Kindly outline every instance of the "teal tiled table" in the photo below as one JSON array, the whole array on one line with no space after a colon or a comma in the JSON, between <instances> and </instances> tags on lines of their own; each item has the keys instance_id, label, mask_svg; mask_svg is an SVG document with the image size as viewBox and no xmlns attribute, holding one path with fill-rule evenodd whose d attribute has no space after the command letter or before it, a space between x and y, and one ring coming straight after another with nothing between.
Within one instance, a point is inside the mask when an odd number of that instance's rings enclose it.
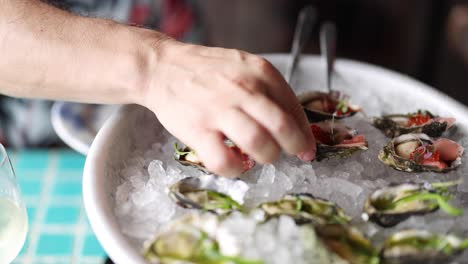
<instances>
[{"instance_id":1,"label":"teal tiled table","mask_svg":"<svg viewBox=\"0 0 468 264\"><path fill-rule=\"evenodd\" d=\"M81 194L81 184L82 174L85 158L81 155L70 150L36 150L32 151L20 151L10 153L13 164L27 209L29 220L29 229L26 243L17 259L12 263L16 264L102 264L105 260L105 253L90 228L83 206Z\"/></svg>"}]
</instances>

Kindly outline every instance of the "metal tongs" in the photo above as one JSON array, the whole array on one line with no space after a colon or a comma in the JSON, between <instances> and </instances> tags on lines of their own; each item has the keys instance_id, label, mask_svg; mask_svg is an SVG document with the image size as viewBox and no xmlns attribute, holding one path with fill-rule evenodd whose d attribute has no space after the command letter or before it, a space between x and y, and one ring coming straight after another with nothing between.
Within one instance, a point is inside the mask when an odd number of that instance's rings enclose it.
<instances>
[{"instance_id":1,"label":"metal tongs","mask_svg":"<svg viewBox=\"0 0 468 264\"><path fill-rule=\"evenodd\" d=\"M330 22L326 22L326 23L322 25L320 32L320 48L322 57L326 60L326 81L328 92L331 93L332 91L332 77L334 70L334 63L336 56L336 41L337 37L335 24Z\"/></svg>"},{"instance_id":2,"label":"metal tongs","mask_svg":"<svg viewBox=\"0 0 468 264\"><path fill-rule=\"evenodd\" d=\"M290 85L292 85L292 80L300 58L300 55L305 45L309 39L314 26L316 21L316 12L313 6L310 5L303 8L300 12L297 23L294 36L291 52L291 54L286 71L285 78Z\"/></svg>"}]
</instances>

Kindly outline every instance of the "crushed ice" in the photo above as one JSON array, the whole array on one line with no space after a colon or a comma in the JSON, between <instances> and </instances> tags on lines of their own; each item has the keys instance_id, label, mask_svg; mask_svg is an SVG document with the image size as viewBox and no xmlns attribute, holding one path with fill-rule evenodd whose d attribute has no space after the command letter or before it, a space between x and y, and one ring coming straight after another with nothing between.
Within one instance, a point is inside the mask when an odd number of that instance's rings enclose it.
<instances>
[{"instance_id":1,"label":"crushed ice","mask_svg":"<svg viewBox=\"0 0 468 264\"><path fill-rule=\"evenodd\" d=\"M445 233L453 231L460 235L468 236L468 215L458 218L448 217L441 213L436 212L429 217L415 216L400 224L394 229L382 229L370 223L363 223L359 218L365 199L374 190L392 183L399 183L411 180L416 182L427 181L431 182L458 179L468 170L468 155L463 155L463 165L457 170L444 174L430 173L419 173L413 174L397 171L387 167L377 159L378 152L389 140L378 130L371 125L368 118L361 114L344 121L348 126L358 129L365 136L370 145L368 151L360 151L345 159L331 159L320 162L304 163L293 157L284 155L276 163L262 166L258 165L241 177L246 184L226 179L218 179L216 188L248 206L253 207L261 202L275 200L287 193L310 193L315 196L331 200L343 208L354 220L358 226L376 241L381 241L390 232L406 227L424 228ZM123 233L142 247L144 241L153 237L161 227L173 219L190 211L175 204L167 195L169 186L188 176L200 176L204 174L194 168L182 166L173 159L173 150L172 146L175 140L165 131L161 140L146 151L136 150L126 164L120 175L122 180L115 193L115 212ZM247 238L243 243L247 243L246 256L261 257L269 263L287 263L288 261L278 262L274 259L286 260L296 254L301 254L295 246L298 240L295 236L298 227L285 218L281 218L276 222L257 230L246 219L234 219L223 224L233 230L237 230L240 237L248 238L247 233L255 233L252 239L262 240L261 247L255 247L255 243ZM454 202L458 206L468 209L468 179L459 186ZM459 128L449 136L468 149L468 141ZM271 237L279 235L283 239L281 243ZM271 231L272 225L279 225L275 232Z\"/></svg>"}]
</instances>

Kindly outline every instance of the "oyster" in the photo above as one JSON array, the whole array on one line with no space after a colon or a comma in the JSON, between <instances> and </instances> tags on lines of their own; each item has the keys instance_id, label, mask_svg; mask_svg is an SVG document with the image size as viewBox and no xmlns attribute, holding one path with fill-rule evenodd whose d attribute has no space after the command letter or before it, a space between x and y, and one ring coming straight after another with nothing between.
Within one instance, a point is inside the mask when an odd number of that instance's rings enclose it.
<instances>
[{"instance_id":1,"label":"oyster","mask_svg":"<svg viewBox=\"0 0 468 264\"><path fill-rule=\"evenodd\" d=\"M383 264L409 264L420 263L429 264L448 263L456 257L461 252L468 247L468 240L463 240L453 235L442 235L434 234L424 230L411 230L404 230L396 233L387 238L382 249L380 254Z\"/></svg>"},{"instance_id":2,"label":"oyster","mask_svg":"<svg viewBox=\"0 0 468 264\"><path fill-rule=\"evenodd\" d=\"M243 211L243 206L228 195L217 191L209 185L214 181L214 176L209 175L205 175L200 177L191 177L183 179L170 187L170 191L169 196L181 206L185 208L190 208L209 211L219 214L225 214L235 210ZM242 182L245 186L244 191L248 189L248 186ZM242 197L245 193L239 193Z\"/></svg>"},{"instance_id":3,"label":"oyster","mask_svg":"<svg viewBox=\"0 0 468 264\"><path fill-rule=\"evenodd\" d=\"M453 126L455 122L455 118L446 118L434 116L430 111L420 110L415 113L401 114L387 115L374 119L373 123L375 127L383 131L384 134L389 137L396 137L403 134L416 133L424 133L431 137L439 137L447 130Z\"/></svg>"},{"instance_id":4,"label":"oyster","mask_svg":"<svg viewBox=\"0 0 468 264\"><path fill-rule=\"evenodd\" d=\"M454 169L461 164L461 157L464 150L462 146L455 142L445 138L433 139L424 134L405 134L391 140L380 152L378 157L381 161L394 169L409 172L421 172L425 171L444 172Z\"/></svg>"},{"instance_id":5,"label":"oyster","mask_svg":"<svg viewBox=\"0 0 468 264\"><path fill-rule=\"evenodd\" d=\"M311 223L315 225L322 225L332 223L339 223L343 224L347 223L352 219L339 207L330 201L315 197L309 194L289 194L277 201L263 203L259 205L259 208L264 211L268 218L277 217L281 215L286 215L291 217L299 224Z\"/></svg>"},{"instance_id":6,"label":"oyster","mask_svg":"<svg viewBox=\"0 0 468 264\"><path fill-rule=\"evenodd\" d=\"M450 186L458 185L459 181L454 182L443 182L430 184L428 183L407 183L396 185L392 185L386 188L377 190L366 200L362 217L365 221L370 220L377 223L382 226L387 227L393 226L406 219L412 215L429 213L440 208L450 215L458 216L462 214L462 210L451 206L447 203L452 197L448 190Z\"/></svg>"},{"instance_id":7,"label":"oyster","mask_svg":"<svg viewBox=\"0 0 468 264\"><path fill-rule=\"evenodd\" d=\"M175 154L175 159L181 164L185 166L191 166L196 168L206 173L210 173L199 158L194 150L187 146L179 148L178 144L176 143L174 144ZM236 146L229 140L225 140L225 144L234 151L240 154L243 162L244 173L255 166L255 161L248 156L248 155L244 153Z\"/></svg>"},{"instance_id":8,"label":"oyster","mask_svg":"<svg viewBox=\"0 0 468 264\"><path fill-rule=\"evenodd\" d=\"M317 234L322 241L328 248L331 251L350 264L378 264L379 262L378 251L373 246L371 242L358 230L354 227L346 225L336 224L328 224L330 225L321 226L316 229Z\"/></svg>"},{"instance_id":9,"label":"oyster","mask_svg":"<svg viewBox=\"0 0 468 264\"><path fill-rule=\"evenodd\" d=\"M195 167L207 173L209 173L204 166L202 162L198 157L194 150L193 150L187 146L180 148L179 147L177 143L174 144L175 154L175 159L181 164L185 166L190 166Z\"/></svg>"},{"instance_id":10,"label":"oyster","mask_svg":"<svg viewBox=\"0 0 468 264\"><path fill-rule=\"evenodd\" d=\"M238 256L238 252L229 256L222 253L218 242L215 237L217 236L208 230L219 230L219 219L211 215L189 215L173 223L164 231L157 236L154 240L149 242L144 253L145 258L152 263L171 264L194 263L224 264L228 263L237 264L262 264L262 261L246 259Z\"/></svg>"},{"instance_id":11,"label":"oyster","mask_svg":"<svg viewBox=\"0 0 468 264\"><path fill-rule=\"evenodd\" d=\"M317 91L312 91L298 96L298 99L302 106L310 122L317 122L334 118L339 119L345 118L353 115L362 110L357 106L351 105L348 101L348 97L339 92L334 91L330 93L319 92Z\"/></svg>"},{"instance_id":12,"label":"oyster","mask_svg":"<svg viewBox=\"0 0 468 264\"><path fill-rule=\"evenodd\" d=\"M367 142L364 135L359 135L357 131L345 126L339 122L331 121L322 121L324 122L312 123L310 126L317 143L317 149L316 160L318 161L329 158L335 157L339 157L341 158L349 156L358 150L367 150Z\"/></svg>"}]
</instances>

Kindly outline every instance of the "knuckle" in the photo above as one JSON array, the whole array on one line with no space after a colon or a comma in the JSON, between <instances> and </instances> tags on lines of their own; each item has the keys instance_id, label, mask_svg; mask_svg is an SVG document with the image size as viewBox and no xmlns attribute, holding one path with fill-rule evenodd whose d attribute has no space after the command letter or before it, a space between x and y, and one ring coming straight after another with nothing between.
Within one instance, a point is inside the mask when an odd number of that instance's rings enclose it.
<instances>
[{"instance_id":1,"label":"knuckle","mask_svg":"<svg viewBox=\"0 0 468 264\"><path fill-rule=\"evenodd\" d=\"M238 87L246 87L248 84L248 80L245 75L239 74L235 76L234 76L228 80L232 83L230 84L232 84Z\"/></svg>"},{"instance_id":2,"label":"knuckle","mask_svg":"<svg viewBox=\"0 0 468 264\"><path fill-rule=\"evenodd\" d=\"M233 50L233 53L234 55L238 60L243 62L247 60L248 56L249 56L248 53L240 50Z\"/></svg>"},{"instance_id":3,"label":"knuckle","mask_svg":"<svg viewBox=\"0 0 468 264\"><path fill-rule=\"evenodd\" d=\"M244 62L248 60L250 54L244 51L235 49L222 49L224 53L224 55L228 58L238 62Z\"/></svg>"},{"instance_id":4,"label":"knuckle","mask_svg":"<svg viewBox=\"0 0 468 264\"><path fill-rule=\"evenodd\" d=\"M253 63L257 69L258 68L261 72L270 72L273 66L272 67L271 63L262 57L258 56L255 56L253 59Z\"/></svg>"},{"instance_id":5,"label":"knuckle","mask_svg":"<svg viewBox=\"0 0 468 264\"><path fill-rule=\"evenodd\" d=\"M251 93L256 94L265 94L265 87L263 83L260 79L256 78L252 78L248 83L246 86L246 87Z\"/></svg>"},{"instance_id":6,"label":"knuckle","mask_svg":"<svg viewBox=\"0 0 468 264\"><path fill-rule=\"evenodd\" d=\"M262 81L257 78L253 78L244 76L239 76L232 79L231 78L231 82L235 87L239 88L237 92L240 97L240 95L249 96L255 96L259 94L265 94L266 90L264 85Z\"/></svg>"}]
</instances>

